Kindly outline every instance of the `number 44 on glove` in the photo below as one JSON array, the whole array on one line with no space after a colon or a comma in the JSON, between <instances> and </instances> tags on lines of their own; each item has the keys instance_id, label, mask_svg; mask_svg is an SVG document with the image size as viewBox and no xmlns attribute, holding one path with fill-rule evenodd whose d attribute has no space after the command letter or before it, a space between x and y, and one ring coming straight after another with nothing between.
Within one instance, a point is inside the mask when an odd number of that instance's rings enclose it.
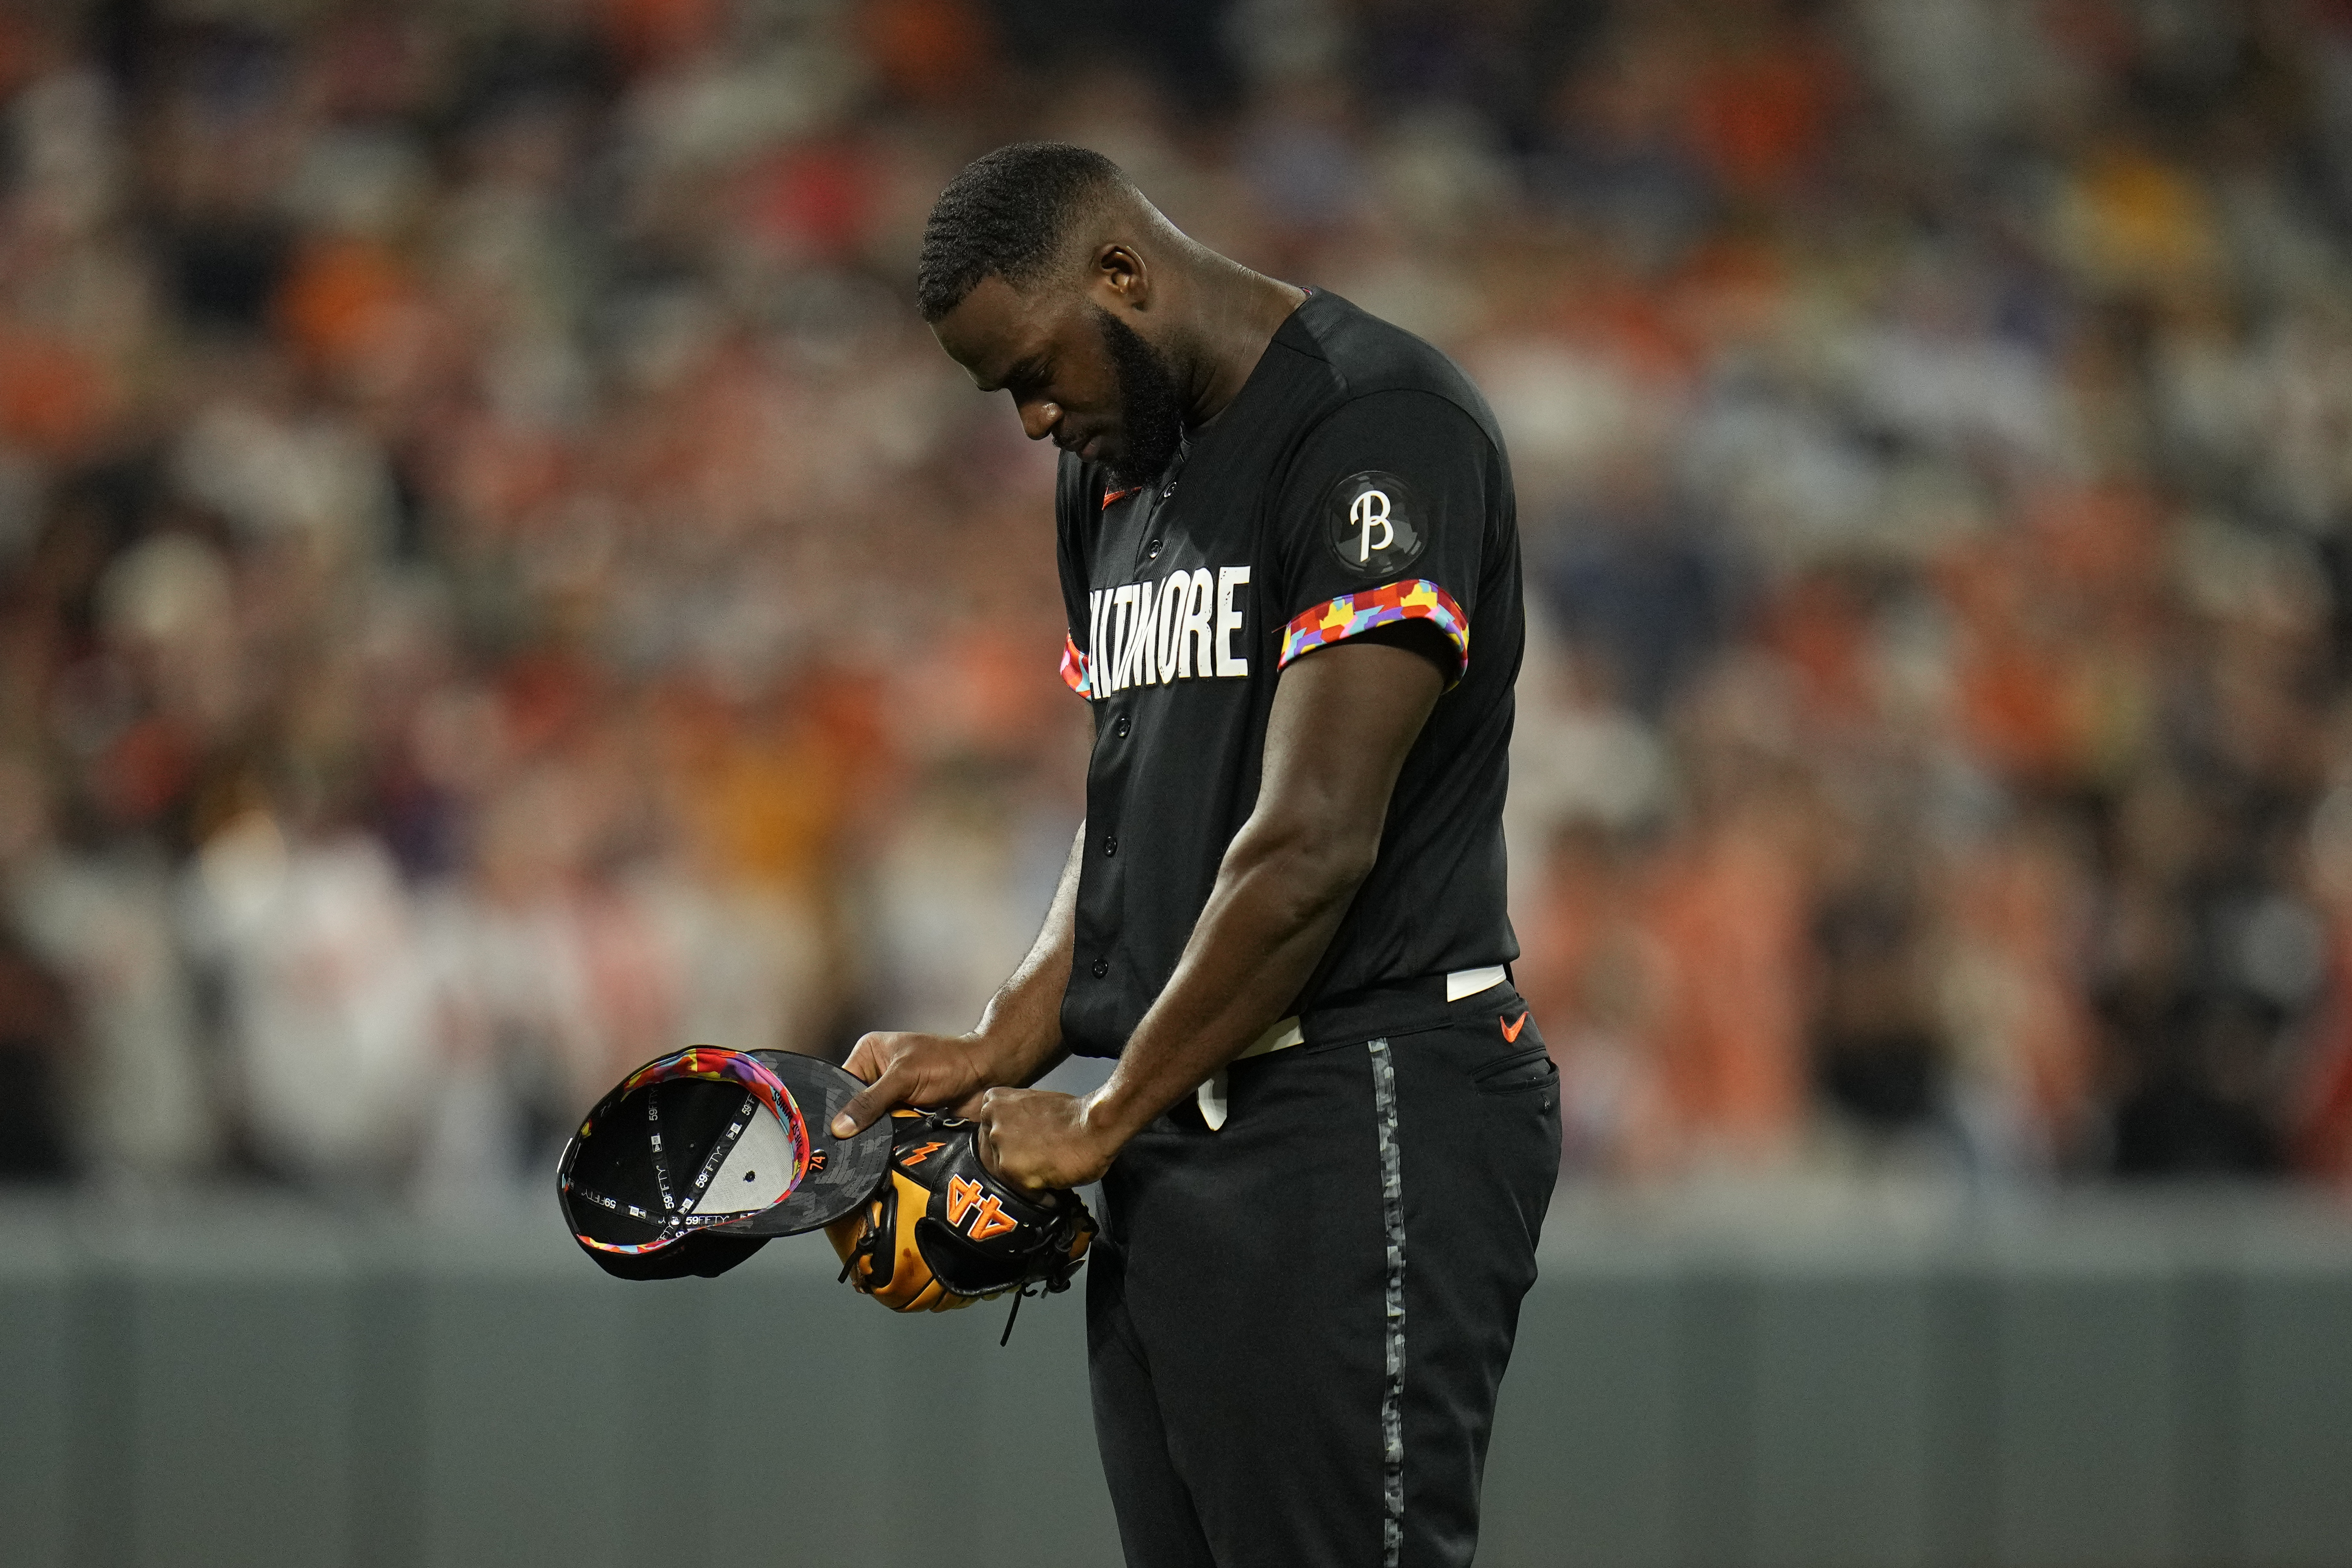
<instances>
[{"instance_id":1,"label":"number 44 on glove","mask_svg":"<svg viewBox=\"0 0 2352 1568\"><path fill-rule=\"evenodd\" d=\"M887 1176L868 1201L826 1228L844 1265L843 1276L859 1291L897 1312L950 1311L1012 1291L1025 1296L1034 1285L1049 1293L1066 1290L1096 1232L1095 1222L1075 1193L1061 1191L1029 1197L1006 1185L987 1170L977 1153L976 1124L945 1113L900 1109L890 1117L891 1150Z\"/></svg>"}]
</instances>

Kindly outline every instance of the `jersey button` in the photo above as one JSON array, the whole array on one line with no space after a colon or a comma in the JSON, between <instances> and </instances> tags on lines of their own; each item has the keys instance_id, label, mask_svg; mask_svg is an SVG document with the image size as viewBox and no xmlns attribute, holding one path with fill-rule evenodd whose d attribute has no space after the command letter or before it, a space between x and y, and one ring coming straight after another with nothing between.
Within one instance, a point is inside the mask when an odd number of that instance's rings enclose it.
<instances>
[{"instance_id":1,"label":"jersey button","mask_svg":"<svg viewBox=\"0 0 2352 1568\"><path fill-rule=\"evenodd\" d=\"M1118 841L1115 835L1107 835L1103 841L1103 852L1107 857L1115 856L1118 851Z\"/></svg>"},{"instance_id":2,"label":"jersey button","mask_svg":"<svg viewBox=\"0 0 2352 1568\"><path fill-rule=\"evenodd\" d=\"M1152 538L1146 543L1145 551L1147 559L1155 559L1161 550L1163 541L1159 538Z\"/></svg>"},{"instance_id":3,"label":"jersey button","mask_svg":"<svg viewBox=\"0 0 2352 1568\"><path fill-rule=\"evenodd\" d=\"M1091 971L1095 977L1100 978L1106 977L1110 967L1107 960L1097 959L1091 966Z\"/></svg>"},{"instance_id":4,"label":"jersey button","mask_svg":"<svg viewBox=\"0 0 2352 1568\"><path fill-rule=\"evenodd\" d=\"M1129 717L1123 716L1115 722L1115 735L1119 737L1125 737L1130 731L1130 721Z\"/></svg>"}]
</instances>

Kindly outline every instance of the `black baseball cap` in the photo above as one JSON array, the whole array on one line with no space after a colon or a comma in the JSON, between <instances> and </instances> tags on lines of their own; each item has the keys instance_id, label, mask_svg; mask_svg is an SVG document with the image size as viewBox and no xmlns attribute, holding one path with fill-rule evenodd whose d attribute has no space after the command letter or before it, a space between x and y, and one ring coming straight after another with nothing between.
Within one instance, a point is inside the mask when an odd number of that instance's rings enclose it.
<instances>
[{"instance_id":1,"label":"black baseball cap","mask_svg":"<svg viewBox=\"0 0 2352 1568\"><path fill-rule=\"evenodd\" d=\"M699 1045L651 1061L630 1074L591 1111L567 1145L559 1166L559 1196L569 1228L583 1249L610 1274L636 1280L717 1275L747 1258L769 1239L820 1228L854 1208L879 1185L891 1144L886 1122L845 1141L830 1134L831 1118L864 1086L848 1072L818 1059L779 1051L742 1051Z\"/></svg>"}]
</instances>

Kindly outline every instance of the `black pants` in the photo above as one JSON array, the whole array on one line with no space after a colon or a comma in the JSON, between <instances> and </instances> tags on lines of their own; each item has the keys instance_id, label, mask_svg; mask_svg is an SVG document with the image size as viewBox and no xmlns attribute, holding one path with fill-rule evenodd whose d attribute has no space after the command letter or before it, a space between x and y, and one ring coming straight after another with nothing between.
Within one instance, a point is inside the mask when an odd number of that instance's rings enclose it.
<instances>
[{"instance_id":1,"label":"black pants","mask_svg":"<svg viewBox=\"0 0 2352 1568\"><path fill-rule=\"evenodd\" d=\"M1444 1009L1444 1023L1343 1044L1307 1044L1234 1065L1224 1127L1211 1133L1190 1101L1160 1119L1124 1150L1104 1181L1108 1227L1087 1266L1090 1364L1097 1432L1129 1568L1415 1568L1470 1563L1475 1546L1480 1481L1494 1408L1560 1158L1558 1080L1517 991L1504 985Z\"/></svg>"}]
</instances>

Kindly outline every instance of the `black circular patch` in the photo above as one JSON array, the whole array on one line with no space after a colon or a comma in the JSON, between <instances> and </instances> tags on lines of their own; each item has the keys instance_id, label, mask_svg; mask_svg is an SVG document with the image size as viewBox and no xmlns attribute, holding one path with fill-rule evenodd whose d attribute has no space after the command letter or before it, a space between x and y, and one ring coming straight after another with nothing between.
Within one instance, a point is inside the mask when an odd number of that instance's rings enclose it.
<instances>
[{"instance_id":1,"label":"black circular patch","mask_svg":"<svg viewBox=\"0 0 2352 1568\"><path fill-rule=\"evenodd\" d=\"M1419 558L1425 548L1427 519L1416 492L1397 476L1380 471L1363 471L1342 479L1333 487L1326 502L1327 535L1333 553L1349 571L1368 578L1391 578Z\"/></svg>"}]
</instances>

